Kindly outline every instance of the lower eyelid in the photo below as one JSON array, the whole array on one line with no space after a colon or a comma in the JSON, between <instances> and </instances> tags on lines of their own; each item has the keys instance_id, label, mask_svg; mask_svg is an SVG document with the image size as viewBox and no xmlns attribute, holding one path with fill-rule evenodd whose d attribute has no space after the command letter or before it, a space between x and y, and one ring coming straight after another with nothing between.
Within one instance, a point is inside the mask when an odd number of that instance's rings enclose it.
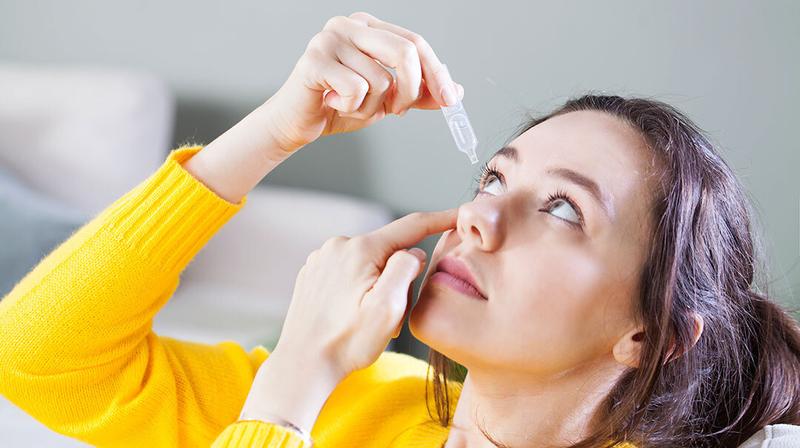
<instances>
[{"instance_id":1,"label":"lower eyelid","mask_svg":"<svg viewBox=\"0 0 800 448\"><path fill-rule=\"evenodd\" d=\"M547 208L539 209L539 211L548 215L550 217L557 220L562 224L566 225L573 229L582 227L580 223L569 221L552 214Z\"/></svg>"},{"instance_id":2,"label":"lower eyelid","mask_svg":"<svg viewBox=\"0 0 800 448\"><path fill-rule=\"evenodd\" d=\"M553 218L558 220L570 230L581 230L582 226L580 224L569 221L553 216Z\"/></svg>"}]
</instances>

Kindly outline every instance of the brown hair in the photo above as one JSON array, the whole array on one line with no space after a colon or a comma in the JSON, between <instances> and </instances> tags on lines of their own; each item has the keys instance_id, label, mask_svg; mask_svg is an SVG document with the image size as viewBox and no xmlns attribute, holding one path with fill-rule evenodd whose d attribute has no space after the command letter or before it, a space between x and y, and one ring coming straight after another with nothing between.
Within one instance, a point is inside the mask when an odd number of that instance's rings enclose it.
<instances>
[{"instance_id":1,"label":"brown hair","mask_svg":"<svg viewBox=\"0 0 800 448\"><path fill-rule=\"evenodd\" d=\"M784 308L769 299L764 288L757 288L754 279L760 247L751 232L750 209L740 182L700 129L678 110L663 102L638 98L628 99L617 96L586 95L570 101L548 115L528 121L515 136L557 115L584 110L601 111L621 119L642 134L663 165L662 188L654 202L654 233L648 258L643 267L637 313L645 332L639 367L626 370L593 415L590 435L570 447L577 448L608 446L625 440L644 447L702 447L737 446L767 424L800 424L800 327ZM432 385L438 424L449 426L452 416L448 381L460 366L431 348L428 362L434 371ZM692 347L694 329L693 312L704 319L704 329L699 341ZM672 349L681 356L668 356Z\"/></svg>"}]
</instances>

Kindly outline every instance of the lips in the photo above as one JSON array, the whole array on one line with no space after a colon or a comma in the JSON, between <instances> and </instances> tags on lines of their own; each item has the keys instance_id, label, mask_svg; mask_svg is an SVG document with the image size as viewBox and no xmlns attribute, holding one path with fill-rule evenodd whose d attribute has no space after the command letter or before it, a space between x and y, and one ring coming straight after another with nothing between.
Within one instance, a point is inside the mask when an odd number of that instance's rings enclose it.
<instances>
[{"instance_id":1,"label":"lips","mask_svg":"<svg viewBox=\"0 0 800 448\"><path fill-rule=\"evenodd\" d=\"M486 295L479 286L467 265L463 262L453 257L447 256L442 259L436 266L435 273L442 272L448 274L454 278L456 289L460 289L465 292L470 293L484 300L488 300ZM462 286L465 288L458 288L458 286ZM458 282L464 285L458 285Z\"/></svg>"}]
</instances>

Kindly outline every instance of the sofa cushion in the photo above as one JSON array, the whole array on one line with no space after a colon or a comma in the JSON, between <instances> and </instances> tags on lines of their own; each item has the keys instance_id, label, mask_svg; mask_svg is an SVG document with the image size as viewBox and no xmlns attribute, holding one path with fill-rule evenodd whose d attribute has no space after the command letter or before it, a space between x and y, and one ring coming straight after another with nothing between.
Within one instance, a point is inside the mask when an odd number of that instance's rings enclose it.
<instances>
[{"instance_id":1,"label":"sofa cushion","mask_svg":"<svg viewBox=\"0 0 800 448\"><path fill-rule=\"evenodd\" d=\"M5 296L20 279L37 264L39 260L64 240L85 221L84 215L74 209L52 200L24 186L9 172L0 167L0 218L0 262L0 297Z\"/></svg>"}]
</instances>

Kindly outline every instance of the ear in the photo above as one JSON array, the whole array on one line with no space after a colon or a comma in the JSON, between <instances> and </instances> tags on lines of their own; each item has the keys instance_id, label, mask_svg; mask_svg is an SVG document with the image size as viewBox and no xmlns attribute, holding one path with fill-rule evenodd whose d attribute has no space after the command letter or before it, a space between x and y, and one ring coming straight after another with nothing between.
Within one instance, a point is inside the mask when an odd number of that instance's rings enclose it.
<instances>
[{"instance_id":1,"label":"ear","mask_svg":"<svg viewBox=\"0 0 800 448\"><path fill-rule=\"evenodd\" d=\"M644 333L643 328L637 327L628 332L620 338L614 346L612 350L613 355L616 361L629 367L638 368L640 358L642 343L644 340Z\"/></svg>"},{"instance_id":2,"label":"ear","mask_svg":"<svg viewBox=\"0 0 800 448\"><path fill-rule=\"evenodd\" d=\"M703 332L704 328L704 320L702 316L695 312L693 312L694 326L694 333L692 342L691 347L692 347L696 344Z\"/></svg>"},{"instance_id":3,"label":"ear","mask_svg":"<svg viewBox=\"0 0 800 448\"><path fill-rule=\"evenodd\" d=\"M704 327L704 320L701 315L693 311L692 315L694 323L694 331L691 344L688 349L677 356L674 356L674 346L670 348L670 352L665 361L665 363L678 358L684 354L693 347L697 342L702 334Z\"/></svg>"}]
</instances>

